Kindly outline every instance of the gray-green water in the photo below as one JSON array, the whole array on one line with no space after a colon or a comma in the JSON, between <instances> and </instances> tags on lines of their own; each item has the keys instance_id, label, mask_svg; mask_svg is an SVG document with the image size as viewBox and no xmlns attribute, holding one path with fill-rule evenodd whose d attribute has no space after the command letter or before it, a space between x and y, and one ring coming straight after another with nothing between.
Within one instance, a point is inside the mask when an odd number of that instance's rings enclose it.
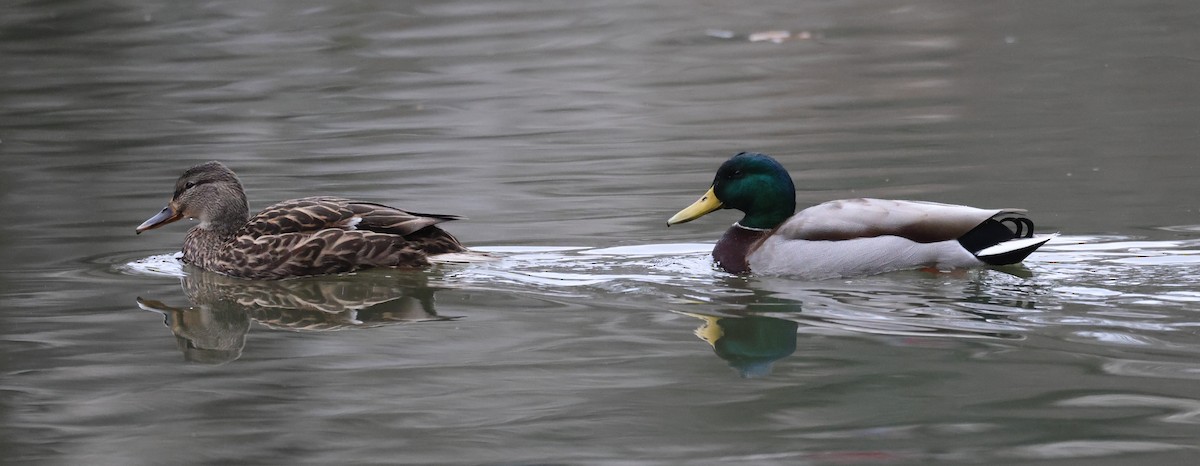
<instances>
[{"instance_id":1,"label":"gray-green water","mask_svg":"<svg viewBox=\"0 0 1200 466\"><path fill-rule=\"evenodd\" d=\"M578 3L503 0L403 2L8 2L0 7L0 201L0 449L5 462L37 464L360 464L503 463L680 464L1191 464L1200 440L1200 210L1195 181L1200 175L1200 6L1187 2L775 2L611 1ZM855 195L1030 209L1041 230L1064 233L1016 271L933 275L915 272L819 282L728 276L710 269L706 251L734 217L725 212L667 230L664 219L702 194L719 162L740 149L769 152L792 170L801 205ZM180 224L135 237L132 228L162 207L182 169L210 158L222 160L241 174L253 207L303 195L334 194L471 217L446 227L466 243L503 256L495 262L273 283L242 282L183 268L171 259L187 228ZM783 43L751 42L750 33L790 30Z\"/></svg>"}]
</instances>

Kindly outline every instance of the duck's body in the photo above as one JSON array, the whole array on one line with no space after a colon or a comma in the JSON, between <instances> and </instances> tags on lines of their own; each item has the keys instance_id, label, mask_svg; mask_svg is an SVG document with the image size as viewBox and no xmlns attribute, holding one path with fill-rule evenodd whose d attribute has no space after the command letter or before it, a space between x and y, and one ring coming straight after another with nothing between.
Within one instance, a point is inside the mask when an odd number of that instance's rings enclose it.
<instances>
[{"instance_id":1,"label":"duck's body","mask_svg":"<svg viewBox=\"0 0 1200 466\"><path fill-rule=\"evenodd\" d=\"M1021 209L986 209L928 202L870 199L853 199L830 201L795 213L794 186L789 175L775 160L763 154L740 153L722 165L708 193L698 201L669 219L668 224L687 222L719 208L736 208L747 215L727 230L714 248L713 255L718 266L729 272L796 276L814 279L868 275L900 270L923 268L953 269L1018 263L1052 237L1033 237L1033 225Z\"/></svg>"},{"instance_id":2,"label":"duck's body","mask_svg":"<svg viewBox=\"0 0 1200 466\"><path fill-rule=\"evenodd\" d=\"M454 237L434 225L461 217L446 215L414 213L379 204L332 197L312 197L279 202L250 217L242 187L235 174L219 162L209 162L189 169L177 181L175 194L167 207L137 228L138 233L164 225L185 217L199 219L200 223L189 231L183 244L183 261L198 267L231 276L254 279L273 279L349 272L372 267L421 267L429 265L430 256L467 251Z\"/></svg>"}]
</instances>

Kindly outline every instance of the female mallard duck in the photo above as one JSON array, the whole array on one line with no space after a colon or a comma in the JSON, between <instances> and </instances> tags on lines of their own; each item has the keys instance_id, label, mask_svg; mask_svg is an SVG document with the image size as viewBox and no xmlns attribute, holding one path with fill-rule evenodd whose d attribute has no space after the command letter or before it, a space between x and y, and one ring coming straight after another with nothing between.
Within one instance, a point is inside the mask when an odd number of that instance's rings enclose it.
<instances>
[{"instance_id":1,"label":"female mallard duck","mask_svg":"<svg viewBox=\"0 0 1200 466\"><path fill-rule=\"evenodd\" d=\"M668 219L668 226L693 220L720 208L737 209L745 214L741 220L733 224L715 246L713 256L717 264L726 271L738 274L751 272L774 275L789 275L815 279L867 275L892 271L930 267L949 269L1018 263L1054 236L1033 237L1033 224L1020 209L986 209L919 201L856 199L830 201L795 213L795 189L790 175L775 159L763 154L742 152L721 165L708 192L697 201Z\"/></svg>"},{"instance_id":2,"label":"female mallard duck","mask_svg":"<svg viewBox=\"0 0 1200 466\"><path fill-rule=\"evenodd\" d=\"M250 217L243 188L236 174L219 162L212 161L190 168L177 180L173 197L163 210L136 228L137 233L160 227L186 217L201 222L188 232L183 245L183 261L204 269L236 277L254 279L278 279L302 276L350 272L373 267L420 267L430 265L430 256L468 251L453 236L433 225L462 217L447 215L413 213L379 204L332 197L312 197L279 202Z\"/></svg>"}]
</instances>

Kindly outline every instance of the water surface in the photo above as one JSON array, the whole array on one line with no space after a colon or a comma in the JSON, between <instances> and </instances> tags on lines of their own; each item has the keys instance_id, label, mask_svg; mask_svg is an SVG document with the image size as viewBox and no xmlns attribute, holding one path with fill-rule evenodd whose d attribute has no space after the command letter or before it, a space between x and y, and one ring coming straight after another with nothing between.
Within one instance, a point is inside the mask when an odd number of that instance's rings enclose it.
<instances>
[{"instance_id":1,"label":"water surface","mask_svg":"<svg viewBox=\"0 0 1200 466\"><path fill-rule=\"evenodd\" d=\"M736 6L719 3L606 1L577 5L506 0L405 2L15 2L0 8L0 204L10 217L0 230L0 446L9 462L37 464L705 463L808 464L1188 464L1200 434L1200 208L1195 199L1200 34L1194 27L1200 8L1187 3L1144 1L1102 6L1079 2L763 2ZM735 217L725 212L667 230L665 219L703 193L720 161L741 149L770 152L792 171L801 206L850 195L1028 208L1041 230L1063 233L1020 267L946 274L912 272L829 281L734 277L711 269L706 250ZM181 266L174 259L186 227L178 225L135 236L132 228L161 209L183 168L215 158L239 172L254 209L295 196L333 194L470 217L446 226L464 242L500 256L497 261L269 283L233 280ZM766 31L788 31L781 43L749 40Z\"/></svg>"}]
</instances>

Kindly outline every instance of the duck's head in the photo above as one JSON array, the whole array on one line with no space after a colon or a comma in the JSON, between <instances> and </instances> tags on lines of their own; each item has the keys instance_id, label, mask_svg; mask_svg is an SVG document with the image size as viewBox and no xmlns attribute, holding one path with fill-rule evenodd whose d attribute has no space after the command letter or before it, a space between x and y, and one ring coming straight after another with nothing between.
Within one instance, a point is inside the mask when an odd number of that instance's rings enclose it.
<instances>
[{"instance_id":1,"label":"duck's head","mask_svg":"<svg viewBox=\"0 0 1200 466\"><path fill-rule=\"evenodd\" d=\"M676 214L668 220L668 226L693 220L718 209L737 209L746 215L738 222L742 227L771 229L777 226L795 213L795 187L789 174L778 162L769 156L759 153L743 152L735 155L720 166L709 190L696 202Z\"/></svg>"},{"instance_id":2,"label":"duck's head","mask_svg":"<svg viewBox=\"0 0 1200 466\"><path fill-rule=\"evenodd\" d=\"M248 218L248 207L243 188L236 174L220 162L212 161L192 167L184 172L176 182L174 194L167 206L160 212L137 227L137 233L157 228L184 218L196 219L200 221L199 228L212 229L225 233L242 226Z\"/></svg>"}]
</instances>

